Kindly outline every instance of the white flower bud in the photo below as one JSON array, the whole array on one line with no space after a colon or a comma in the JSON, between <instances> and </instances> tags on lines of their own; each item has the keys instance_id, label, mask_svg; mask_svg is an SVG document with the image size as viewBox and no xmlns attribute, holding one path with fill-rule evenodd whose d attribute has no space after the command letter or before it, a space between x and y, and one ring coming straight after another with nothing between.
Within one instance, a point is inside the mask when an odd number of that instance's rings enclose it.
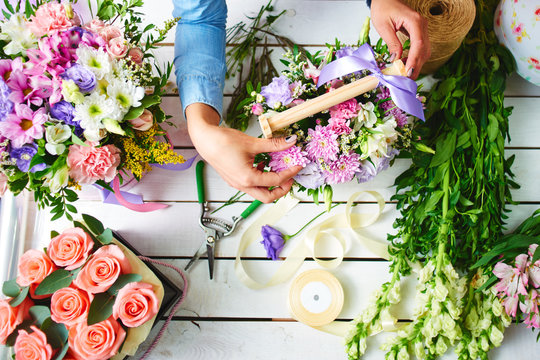
<instances>
[{"instance_id":1,"label":"white flower bud","mask_svg":"<svg viewBox=\"0 0 540 360\"><path fill-rule=\"evenodd\" d=\"M446 301L445 304L449 314L454 320L458 320L460 318L461 312L461 308L458 308L453 301Z\"/></svg>"},{"instance_id":2,"label":"white flower bud","mask_svg":"<svg viewBox=\"0 0 540 360\"><path fill-rule=\"evenodd\" d=\"M437 316L441 313L442 307L441 308L441 303L439 302L435 299L433 299L431 310L431 315L433 316Z\"/></svg>"},{"instance_id":3,"label":"white flower bud","mask_svg":"<svg viewBox=\"0 0 540 360\"><path fill-rule=\"evenodd\" d=\"M439 333L442 328L442 323L440 315L432 318L432 322L433 328L436 333Z\"/></svg>"},{"instance_id":4,"label":"white flower bud","mask_svg":"<svg viewBox=\"0 0 540 360\"><path fill-rule=\"evenodd\" d=\"M433 293L435 298L442 302L443 301L447 298L448 294L448 289L439 277L437 277L436 280L436 284Z\"/></svg>"},{"instance_id":5,"label":"white flower bud","mask_svg":"<svg viewBox=\"0 0 540 360\"><path fill-rule=\"evenodd\" d=\"M447 343L446 342L442 336L439 336L435 347L435 352L437 355L441 355L445 353L447 351L448 347Z\"/></svg>"},{"instance_id":6,"label":"white flower bud","mask_svg":"<svg viewBox=\"0 0 540 360\"><path fill-rule=\"evenodd\" d=\"M377 308L375 304L371 303L364 311L362 315L362 321L366 323L369 323L375 316L377 312Z\"/></svg>"},{"instance_id":7,"label":"white flower bud","mask_svg":"<svg viewBox=\"0 0 540 360\"><path fill-rule=\"evenodd\" d=\"M256 102L258 103L260 103L264 102L264 99L263 95L259 94L257 94L256 97Z\"/></svg>"},{"instance_id":8,"label":"white flower bud","mask_svg":"<svg viewBox=\"0 0 540 360\"><path fill-rule=\"evenodd\" d=\"M489 331L489 338L492 344L496 347L500 346L503 340L504 336L503 334L496 326L492 326Z\"/></svg>"},{"instance_id":9,"label":"white flower bud","mask_svg":"<svg viewBox=\"0 0 540 360\"><path fill-rule=\"evenodd\" d=\"M472 359L476 359L478 355L478 345L475 339L471 339L471 340L468 345L469 357Z\"/></svg>"},{"instance_id":10,"label":"white flower bud","mask_svg":"<svg viewBox=\"0 0 540 360\"><path fill-rule=\"evenodd\" d=\"M400 302L401 300L400 288L399 283L396 283L390 290L387 297L388 301L392 304L396 304Z\"/></svg>"},{"instance_id":11,"label":"white flower bud","mask_svg":"<svg viewBox=\"0 0 540 360\"><path fill-rule=\"evenodd\" d=\"M442 317L442 328L445 333L447 333L455 329L455 322L452 317L452 316L447 313L444 313Z\"/></svg>"},{"instance_id":12,"label":"white flower bud","mask_svg":"<svg viewBox=\"0 0 540 360\"><path fill-rule=\"evenodd\" d=\"M482 350L482 351L486 352L490 349L490 345L487 337L484 333L480 338L479 344L480 342L480 347Z\"/></svg>"},{"instance_id":13,"label":"white flower bud","mask_svg":"<svg viewBox=\"0 0 540 360\"><path fill-rule=\"evenodd\" d=\"M420 283L425 283L430 280L433 276L434 271L435 267L432 262L433 261L429 261L419 272L419 279Z\"/></svg>"},{"instance_id":14,"label":"white flower bud","mask_svg":"<svg viewBox=\"0 0 540 360\"><path fill-rule=\"evenodd\" d=\"M359 345L358 346L360 354L361 355L363 355L365 353L367 346L367 339L365 337L361 337L359 341Z\"/></svg>"},{"instance_id":15,"label":"white flower bud","mask_svg":"<svg viewBox=\"0 0 540 360\"><path fill-rule=\"evenodd\" d=\"M414 345L414 352L417 359L421 360L425 359L426 355L424 346L421 341L417 341Z\"/></svg>"},{"instance_id":16,"label":"white flower bud","mask_svg":"<svg viewBox=\"0 0 540 360\"><path fill-rule=\"evenodd\" d=\"M410 358L409 354L407 350L407 347L402 347L399 352L397 356L397 360L409 360Z\"/></svg>"},{"instance_id":17,"label":"white flower bud","mask_svg":"<svg viewBox=\"0 0 540 360\"><path fill-rule=\"evenodd\" d=\"M498 299L495 299L493 302L492 306L492 310L493 314L497 317L500 317L502 314L503 309L502 305Z\"/></svg>"},{"instance_id":18,"label":"white flower bud","mask_svg":"<svg viewBox=\"0 0 540 360\"><path fill-rule=\"evenodd\" d=\"M483 330L487 330L490 327L491 323L491 318L483 318L479 323L478 325L479 329Z\"/></svg>"},{"instance_id":19,"label":"white flower bud","mask_svg":"<svg viewBox=\"0 0 540 360\"><path fill-rule=\"evenodd\" d=\"M473 308L469 313L466 318L465 323L467 329L472 330L477 328L478 322L478 316L475 308Z\"/></svg>"}]
</instances>

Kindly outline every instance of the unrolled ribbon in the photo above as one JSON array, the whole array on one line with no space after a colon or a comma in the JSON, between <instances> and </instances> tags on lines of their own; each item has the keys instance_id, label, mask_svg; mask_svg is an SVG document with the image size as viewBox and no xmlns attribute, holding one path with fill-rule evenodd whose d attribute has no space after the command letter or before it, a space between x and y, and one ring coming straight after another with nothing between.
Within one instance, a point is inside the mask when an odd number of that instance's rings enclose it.
<instances>
[{"instance_id":1,"label":"unrolled ribbon","mask_svg":"<svg viewBox=\"0 0 540 360\"><path fill-rule=\"evenodd\" d=\"M357 49L350 55L342 57L328 64L322 68L317 85L319 87L332 80L349 74L363 70L367 70L379 80L379 85L384 85L389 89L392 100L400 109L425 121L423 109L421 101L416 97L417 91L417 85L415 81L407 77L390 75L384 75L378 67L373 50L368 44L364 44Z\"/></svg>"}]
</instances>

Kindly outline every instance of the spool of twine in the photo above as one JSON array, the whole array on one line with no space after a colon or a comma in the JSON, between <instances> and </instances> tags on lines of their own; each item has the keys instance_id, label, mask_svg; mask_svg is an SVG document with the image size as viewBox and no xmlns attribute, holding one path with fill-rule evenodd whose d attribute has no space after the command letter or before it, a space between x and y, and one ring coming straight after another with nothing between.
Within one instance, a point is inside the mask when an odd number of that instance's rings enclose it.
<instances>
[{"instance_id":1,"label":"spool of twine","mask_svg":"<svg viewBox=\"0 0 540 360\"><path fill-rule=\"evenodd\" d=\"M474 0L403 0L407 5L427 19L428 25L428 34L432 51L431 56L422 68L421 72L425 74L432 73L445 63L459 47L464 38L471 28L475 19L476 11ZM398 36L403 43L409 37L399 32Z\"/></svg>"}]
</instances>

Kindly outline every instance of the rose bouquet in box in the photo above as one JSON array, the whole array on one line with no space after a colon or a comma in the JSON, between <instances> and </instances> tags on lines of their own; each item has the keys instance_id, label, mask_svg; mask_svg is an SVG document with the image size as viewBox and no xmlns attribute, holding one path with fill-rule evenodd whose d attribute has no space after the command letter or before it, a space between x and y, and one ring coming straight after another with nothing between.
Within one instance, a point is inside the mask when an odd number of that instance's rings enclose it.
<instances>
[{"instance_id":1,"label":"rose bouquet in box","mask_svg":"<svg viewBox=\"0 0 540 360\"><path fill-rule=\"evenodd\" d=\"M115 239L110 229L104 229L99 220L83 214L84 223L74 222L75 227L66 230L60 234L54 232L48 246L44 251L32 249L25 252L19 260L17 278L4 283L2 290L7 299L0 300L0 344L14 347L15 359L40 359L44 360L68 358L73 359L96 360L133 355L142 341L147 337L162 303L164 292L163 285L153 272L127 248Z\"/></svg>"},{"instance_id":2,"label":"rose bouquet in box","mask_svg":"<svg viewBox=\"0 0 540 360\"><path fill-rule=\"evenodd\" d=\"M139 30L142 19L136 9L142 5L142 0L97 1L97 15L90 19L82 19L73 9L70 3L59 3L55 1L38 1L36 5L21 1L13 6L6 0L5 18L0 25L0 181L7 182L9 189L16 194L26 188L34 192L38 205L50 205L56 219L65 212L69 220L76 208L66 203L78 199L74 190L83 184L97 184L110 189L108 183L117 176L132 174L138 180L144 172L151 170L150 164L181 163L185 160L175 153L169 143L160 139L166 134L161 126L168 118L160 107L162 90L167 83L172 68L170 63L163 72L157 65L154 72L151 50L175 24L175 20L167 21L163 30L155 30L154 24Z\"/></svg>"},{"instance_id":3,"label":"rose bouquet in box","mask_svg":"<svg viewBox=\"0 0 540 360\"><path fill-rule=\"evenodd\" d=\"M331 107L328 109L299 121L281 130L281 136L297 136L296 145L287 150L267 154L262 160L273 171L279 172L292 166L299 165L304 167L295 178L296 182L301 190L307 189L309 194L316 196L327 187L326 195L331 194L331 185L353 181L363 182L368 181L387 168L398 153L415 145L430 150L417 143L418 138L413 131L416 118L397 106L391 94L392 89L382 80L380 85L372 90ZM385 68L390 59L386 45L379 41L372 49L367 43L361 46L352 47L346 46L337 41L334 45L328 45L327 51L311 54L307 51L301 52L296 48L285 54L285 59L281 60L287 67L279 77L274 78L271 83L256 89L249 85L250 96L240 104L246 111L245 116L259 115L268 116L285 111L372 74L374 69L360 69L352 71L330 70L338 74L321 86L319 78L329 64L335 60L339 61L345 58L359 58L366 63L370 61L377 71ZM411 94L414 101L421 102L416 93L416 85L412 80L399 77L413 83L415 89ZM364 29L364 35L369 29L367 25Z\"/></svg>"}]
</instances>

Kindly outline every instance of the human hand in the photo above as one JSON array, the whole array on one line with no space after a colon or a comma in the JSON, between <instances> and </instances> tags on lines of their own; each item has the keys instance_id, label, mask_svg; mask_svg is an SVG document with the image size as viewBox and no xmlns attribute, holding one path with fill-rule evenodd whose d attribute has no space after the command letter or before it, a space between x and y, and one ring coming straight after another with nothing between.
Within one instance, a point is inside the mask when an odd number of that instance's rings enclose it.
<instances>
[{"instance_id":1,"label":"human hand","mask_svg":"<svg viewBox=\"0 0 540 360\"><path fill-rule=\"evenodd\" d=\"M284 150L294 145L296 138L291 136L287 142L285 138L262 139L251 137L237 130L219 127L219 116L213 108L204 104L196 103L186 107L186 116L188 120L188 130L192 141L200 155L212 166L229 185L265 203L269 203L285 195L290 189L293 183L293 178L303 167L297 166L278 173L272 172L264 172L253 166L255 154Z\"/></svg>"},{"instance_id":2,"label":"human hand","mask_svg":"<svg viewBox=\"0 0 540 360\"><path fill-rule=\"evenodd\" d=\"M403 51L401 43L395 32L400 31L409 36L410 40L410 48L406 64L407 75L413 79L417 78L423 65L431 55L431 48L428 36L426 19L399 0L372 0L371 7L371 14L374 26L382 38L387 44L393 60L400 59Z\"/></svg>"}]
</instances>

